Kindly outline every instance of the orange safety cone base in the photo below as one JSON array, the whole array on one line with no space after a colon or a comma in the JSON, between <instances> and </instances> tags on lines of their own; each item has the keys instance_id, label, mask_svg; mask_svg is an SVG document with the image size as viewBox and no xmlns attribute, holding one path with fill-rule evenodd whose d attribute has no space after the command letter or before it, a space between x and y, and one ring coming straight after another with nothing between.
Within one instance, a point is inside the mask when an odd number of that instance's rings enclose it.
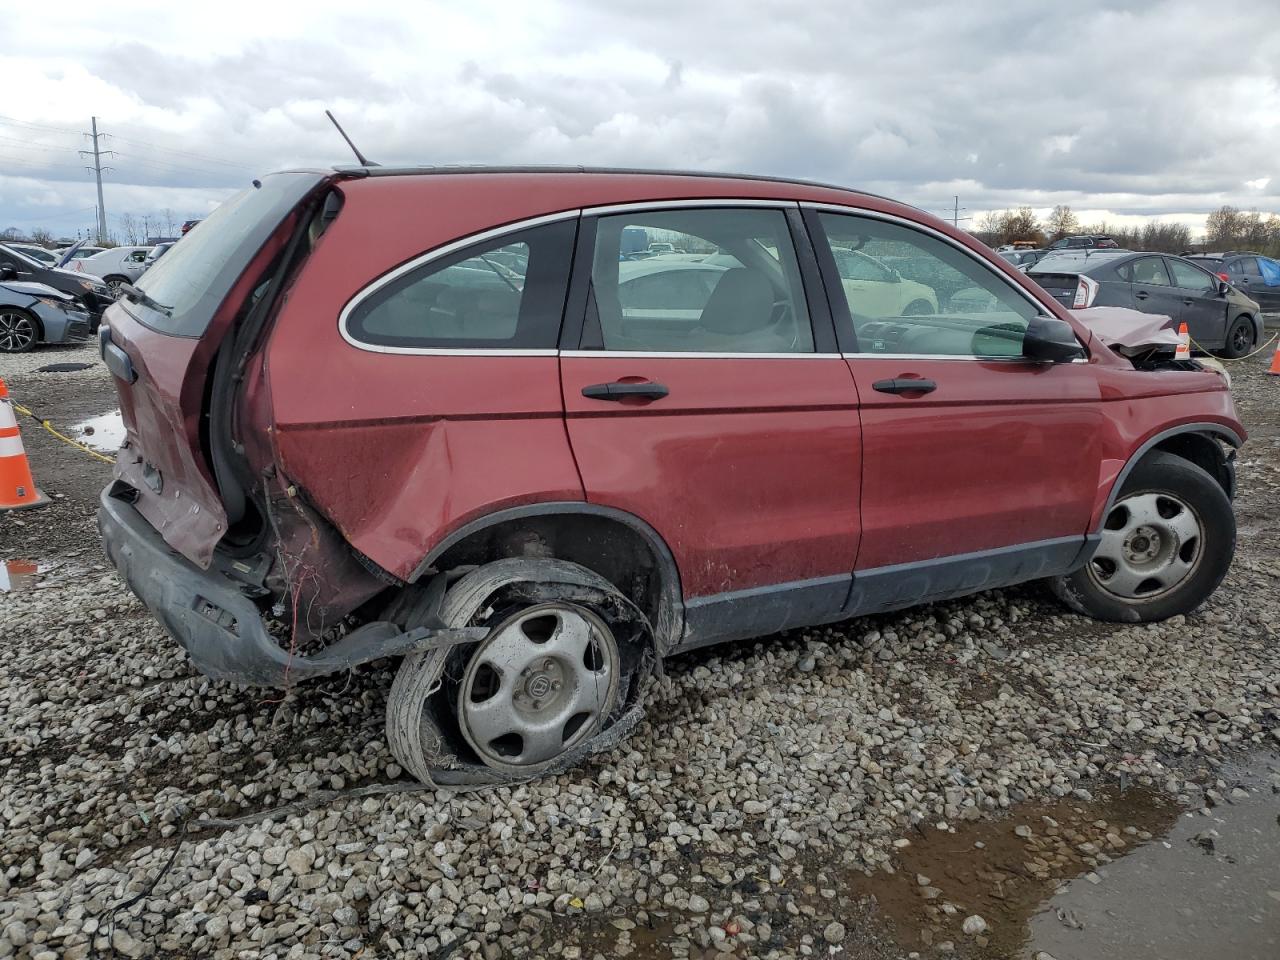
<instances>
[{"instance_id":1,"label":"orange safety cone base","mask_svg":"<svg viewBox=\"0 0 1280 960\"><path fill-rule=\"evenodd\" d=\"M1269 368L1266 372L1270 375L1276 376L1280 376L1280 343L1278 343L1276 351L1273 355L1271 364Z\"/></svg>"},{"instance_id":2,"label":"orange safety cone base","mask_svg":"<svg viewBox=\"0 0 1280 960\"><path fill-rule=\"evenodd\" d=\"M46 506L52 502L42 491L37 488L31 488L34 496L28 495L31 499L27 499L20 503L8 505L0 506L0 513L11 511L33 509Z\"/></svg>"}]
</instances>

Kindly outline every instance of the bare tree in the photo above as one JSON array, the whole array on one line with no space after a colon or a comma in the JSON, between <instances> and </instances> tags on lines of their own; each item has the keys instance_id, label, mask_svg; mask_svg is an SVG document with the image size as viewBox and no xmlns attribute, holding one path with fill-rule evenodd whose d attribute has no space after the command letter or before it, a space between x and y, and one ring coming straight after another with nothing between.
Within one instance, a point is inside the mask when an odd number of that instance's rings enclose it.
<instances>
[{"instance_id":1,"label":"bare tree","mask_svg":"<svg viewBox=\"0 0 1280 960\"><path fill-rule=\"evenodd\" d=\"M42 228L35 228L30 231L30 237L33 242L45 246L50 245L54 237L49 230Z\"/></svg>"},{"instance_id":2,"label":"bare tree","mask_svg":"<svg viewBox=\"0 0 1280 960\"><path fill-rule=\"evenodd\" d=\"M139 224L136 218L132 214L126 213L120 216L120 228L127 244L131 245L135 245L139 243Z\"/></svg>"},{"instance_id":3,"label":"bare tree","mask_svg":"<svg viewBox=\"0 0 1280 960\"><path fill-rule=\"evenodd\" d=\"M1051 212L1045 224L1045 231L1050 242L1075 233L1079 231L1079 220L1068 205L1056 205Z\"/></svg>"}]
</instances>

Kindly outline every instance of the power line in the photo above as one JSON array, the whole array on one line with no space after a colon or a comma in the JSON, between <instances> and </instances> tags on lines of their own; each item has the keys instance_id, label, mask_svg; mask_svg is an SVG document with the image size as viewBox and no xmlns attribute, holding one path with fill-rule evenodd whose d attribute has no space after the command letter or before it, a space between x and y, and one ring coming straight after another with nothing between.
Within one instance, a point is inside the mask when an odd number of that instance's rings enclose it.
<instances>
[{"instance_id":1,"label":"power line","mask_svg":"<svg viewBox=\"0 0 1280 960\"><path fill-rule=\"evenodd\" d=\"M122 142L135 144L179 156L247 170L252 168L242 163L193 152L174 149L148 142L122 136L115 135L113 139Z\"/></svg>"},{"instance_id":2,"label":"power line","mask_svg":"<svg viewBox=\"0 0 1280 960\"><path fill-rule=\"evenodd\" d=\"M36 123L20 120L16 118L0 115L0 122L27 127L69 134L77 137L81 135L80 131L68 128Z\"/></svg>"}]
</instances>

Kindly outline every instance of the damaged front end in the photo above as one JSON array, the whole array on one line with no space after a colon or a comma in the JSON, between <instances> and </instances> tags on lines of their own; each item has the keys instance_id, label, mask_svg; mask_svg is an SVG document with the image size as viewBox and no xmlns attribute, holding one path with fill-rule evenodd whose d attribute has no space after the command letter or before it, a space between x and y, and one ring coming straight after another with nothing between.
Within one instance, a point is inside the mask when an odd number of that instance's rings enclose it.
<instances>
[{"instance_id":1,"label":"damaged front end","mask_svg":"<svg viewBox=\"0 0 1280 960\"><path fill-rule=\"evenodd\" d=\"M1187 371L1210 370L1219 374L1230 384L1230 378L1224 366L1215 359L1207 357L1178 357L1177 352L1181 342L1177 324L1173 318L1162 314L1150 314L1123 307L1102 306L1071 311L1088 327L1095 337L1115 353L1128 359L1138 371Z\"/></svg>"}]
</instances>

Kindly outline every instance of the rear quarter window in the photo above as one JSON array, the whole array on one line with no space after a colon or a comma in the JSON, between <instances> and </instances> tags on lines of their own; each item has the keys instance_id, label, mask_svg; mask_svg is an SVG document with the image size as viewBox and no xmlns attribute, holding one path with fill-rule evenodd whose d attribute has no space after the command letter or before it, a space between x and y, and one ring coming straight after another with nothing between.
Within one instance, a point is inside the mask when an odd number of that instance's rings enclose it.
<instances>
[{"instance_id":1,"label":"rear quarter window","mask_svg":"<svg viewBox=\"0 0 1280 960\"><path fill-rule=\"evenodd\" d=\"M465 349L494 350L548 350L556 348L566 292L577 220L567 219L431 253L399 267L370 284L343 310L339 325L345 337L355 346L382 352L417 352Z\"/></svg>"}]
</instances>

